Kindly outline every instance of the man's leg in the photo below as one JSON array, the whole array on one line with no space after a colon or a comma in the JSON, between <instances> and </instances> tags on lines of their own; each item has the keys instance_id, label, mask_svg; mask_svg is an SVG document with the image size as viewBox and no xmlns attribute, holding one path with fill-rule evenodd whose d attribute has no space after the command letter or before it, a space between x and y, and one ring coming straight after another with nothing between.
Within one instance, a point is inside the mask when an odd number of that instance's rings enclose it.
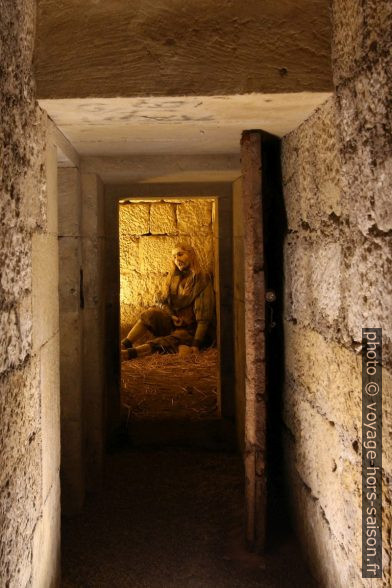
<instances>
[{"instance_id":1,"label":"man's leg","mask_svg":"<svg viewBox=\"0 0 392 588\"><path fill-rule=\"evenodd\" d=\"M130 331L126 337L121 341L123 348L127 349L132 348L134 343L144 335L148 332L148 329L141 319L139 319L134 326Z\"/></svg>"},{"instance_id":2,"label":"man's leg","mask_svg":"<svg viewBox=\"0 0 392 588\"><path fill-rule=\"evenodd\" d=\"M142 345L121 350L121 362L126 361L130 359L148 356L152 354L153 350L150 344L147 343Z\"/></svg>"},{"instance_id":3,"label":"man's leg","mask_svg":"<svg viewBox=\"0 0 392 588\"><path fill-rule=\"evenodd\" d=\"M154 337L168 335L172 329L172 323L170 315L168 313L156 308L152 308L143 312L134 326L125 338L121 342L123 348L128 349L133 347L137 340L149 332Z\"/></svg>"},{"instance_id":4,"label":"man's leg","mask_svg":"<svg viewBox=\"0 0 392 588\"><path fill-rule=\"evenodd\" d=\"M147 356L156 353L166 354L175 353L178 351L178 347L179 341L177 337L170 335L167 336L157 337L142 345L123 350L121 350L121 361L125 361L136 358Z\"/></svg>"}]
</instances>

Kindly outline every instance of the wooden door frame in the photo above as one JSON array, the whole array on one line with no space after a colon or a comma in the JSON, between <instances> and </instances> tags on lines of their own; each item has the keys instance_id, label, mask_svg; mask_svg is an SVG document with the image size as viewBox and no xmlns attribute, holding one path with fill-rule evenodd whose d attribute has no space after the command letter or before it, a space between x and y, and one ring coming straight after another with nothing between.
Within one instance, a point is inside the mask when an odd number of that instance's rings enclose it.
<instances>
[{"instance_id":1,"label":"wooden door frame","mask_svg":"<svg viewBox=\"0 0 392 588\"><path fill-rule=\"evenodd\" d=\"M265 548L267 491L266 474L266 380L265 347L265 292L262 184L262 131L244 131L241 140L241 157L244 225L244 264L245 298L245 429L244 455L246 504L246 538L248 546L255 551L261 551Z\"/></svg>"}]
</instances>

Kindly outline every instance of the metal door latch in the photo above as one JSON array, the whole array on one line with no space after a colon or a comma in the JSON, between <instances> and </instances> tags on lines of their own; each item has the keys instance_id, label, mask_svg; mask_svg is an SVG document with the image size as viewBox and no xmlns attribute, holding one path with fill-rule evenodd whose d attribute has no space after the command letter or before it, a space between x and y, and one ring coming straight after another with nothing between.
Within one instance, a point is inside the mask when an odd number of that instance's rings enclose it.
<instances>
[{"instance_id":1,"label":"metal door latch","mask_svg":"<svg viewBox=\"0 0 392 588\"><path fill-rule=\"evenodd\" d=\"M267 290L265 294L265 300L268 302L275 302L276 300L276 295L275 291L271 290Z\"/></svg>"}]
</instances>

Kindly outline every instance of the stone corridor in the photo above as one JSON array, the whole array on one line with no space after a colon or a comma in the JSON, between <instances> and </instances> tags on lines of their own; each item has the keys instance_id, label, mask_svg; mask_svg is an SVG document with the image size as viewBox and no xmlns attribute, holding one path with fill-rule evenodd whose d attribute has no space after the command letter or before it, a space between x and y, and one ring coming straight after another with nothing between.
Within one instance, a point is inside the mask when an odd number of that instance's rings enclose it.
<instances>
[{"instance_id":1,"label":"stone corridor","mask_svg":"<svg viewBox=\"0 0 392 588\"><path fill-rule=\"evenodd\" d=\"M0 588L114 587L187 588L312 587L312 582L301 562L300 551L319 588L390 588L392 584L392 279L392 54L391 50L392 0L16 0L0 0ZM236 439L238 455L172 450L107 453L121 434L119 202L143 203L139 230L127 228L130 280L139 307L152 291L151 244L185 234L202 250L214 241L220 386L216 394L222 420L205 424L203 440L218 430L214 451L233 446L220 443L229 435ZM377 480L380 502L376 524L378 578L365 558L374 538L363 533L362 459L364 452L362 356L364 329L382 329L382 431ZM266 491L272 463L279 467L294 535L271 534L271 518L283 513L277 496ZM184 226L177 200L213 200L216 212L205 222L197 211L198 236ZM241 544L246 503L246 540L262 549L268 519L268 547L262 559L247 555ZM138 422L132 442L144 441L151 430ZM170 430L172 446L184 432L173 426ZM186 438L198 432L189 420ZM129 310L136 299L126 296Z\"/></svg>"},{"instance_id":2,"label":"stone corridor","mask_svg":"<svg viewBox=\"0 0 392 588\"><path fill-rule=\"evenodd\" d=\"M101 490L88 498L83 513L74 518L63 521L63 588L309 588L316 587L306 569L294 538L285 530L278 523L276 508L269 535L269 548L263 557L248 554L243 547L243 476L241 458L234 454L169 448L165 449L126 450L111 455L108 460Z\"/></svg>"}]
</instances>

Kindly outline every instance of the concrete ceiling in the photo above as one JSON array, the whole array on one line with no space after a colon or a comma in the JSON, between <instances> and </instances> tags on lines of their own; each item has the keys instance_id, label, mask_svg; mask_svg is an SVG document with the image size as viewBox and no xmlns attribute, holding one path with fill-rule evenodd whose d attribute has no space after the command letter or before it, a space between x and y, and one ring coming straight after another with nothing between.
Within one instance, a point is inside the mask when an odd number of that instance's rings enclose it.
<instances>
[{"instance_id":1,"label":"concrete ceiling","mask_svg":"<svg viewBox=\"0 0 392 588\"><path fill-rule=\"evenodd\" d=\"M69 99L41 99L40 104L81 156L122 157L135 155L168 154L210 155L215 154L238 154L242 130L261 129L281 137L298 126L316 108L330 96L329 92L302 92L285 94L255 94L220 96L192 96L172 98L165 97Z\"/></svg>"}]
</instances>

